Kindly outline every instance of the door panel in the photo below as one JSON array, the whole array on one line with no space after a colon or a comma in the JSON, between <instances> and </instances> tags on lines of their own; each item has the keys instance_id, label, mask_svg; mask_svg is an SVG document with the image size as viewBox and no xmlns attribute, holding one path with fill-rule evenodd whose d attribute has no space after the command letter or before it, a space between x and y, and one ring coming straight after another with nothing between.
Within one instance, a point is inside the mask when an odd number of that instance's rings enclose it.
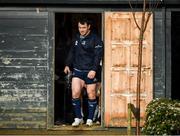
<instances>
[{"instance_id":1,"label":"door panel","mask_svg":"<svg viewBox=\"0 0 180 136\"><path fill-rule=\"evenodd\" d=\"M131 102L132 104L136 105L136 87L137 81L138 59L138 45L139 31L135 24L134 20L131 12L106 12L105 15L105 75L105 126L110 127L127 127L127 104ZM144 35L143 46L142 72L141 85L141 112L140 110L142 120L141 124L143 123L143 119L145 115L145 108L152 98L152 79L153 75L152 74L152 17L151 17ZM136 15L138 24L141 20L141 14L139 11ZM132 124L135 125L134 121Z\"/></svg>"}]
</instances>

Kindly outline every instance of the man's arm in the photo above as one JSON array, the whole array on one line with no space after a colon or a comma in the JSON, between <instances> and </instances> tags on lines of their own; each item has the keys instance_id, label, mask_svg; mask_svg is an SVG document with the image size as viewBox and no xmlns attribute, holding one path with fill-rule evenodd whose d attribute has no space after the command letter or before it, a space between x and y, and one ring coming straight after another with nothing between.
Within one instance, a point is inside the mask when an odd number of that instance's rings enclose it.
<instances>
[{"instance_id":1,"label":"man's arm","mask_svg":"<svg viewBox=\"0 0 180 136\"><path fill-rule=\"evenodd\" d=\"M102 60L103 52L103 43L99 38L95 37L94 42L95 46L93 47L95 48L94 53L94 64L92 69L88 74L88 78L93 79L95 76L97 71L100 64L101 58Z\"/></svg>"},{"instance_id":2,"label":"man's arm","mask_svg":"<svg viewBox=\"0 0 180 136\"><path fill-rule=\"evenodd\" d=\"M64 71L65 75L66 74L70 73L70 69L69 66L65 66Z\"/></svg>"},{"instance_id":3,"label":"man's arm","mask_svg":"<svg viewBox=\"0 0 180 136\"><path fill-rule=\"evenodd\" d=\"M97 36L95 39L95 48L94 46L95 50L94 53L95 57L94 55L94 61L93 70L96 71L97 71L98 68L100 64L101 58L102 60L103 52L103 43Z\"/></svg>"},{"instance_id":4,"label":"man's arm","mask_svg":"<svg viewBox=\"0 0 180 136\"><path fill-rule=\"evenodd\" d=\"M70 73L70 68L72 65L74 53L74 47L72 44L72 48L71 46L69 53L68 52L68 56L65 62L65 66L64 71L65 74Z\"/></svg>"}]
</instances>

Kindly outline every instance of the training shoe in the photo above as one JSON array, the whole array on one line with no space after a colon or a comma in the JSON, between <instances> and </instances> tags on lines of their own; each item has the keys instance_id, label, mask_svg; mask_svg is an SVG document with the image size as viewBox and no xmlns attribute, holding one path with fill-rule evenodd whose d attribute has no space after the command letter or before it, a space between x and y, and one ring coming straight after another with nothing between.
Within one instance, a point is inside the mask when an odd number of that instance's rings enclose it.
<instances>
[{"instance_id":1,"label":"training shoe","mask_svg":"<svg viewBox=\"0 0 180 136\"><path fill-rule=\"evenodd\" d=\"M83 124L83 119L81 118L82 119L76 118L75 118L73 123L72 124L73 127L76 127L82 124Z\"/></svg>"},{"instance_id":2,"label":"training shoe","mask_svg":"<svg viewBox=\"0 0 180 136\"><path fill-rule=\"evenodd\" d=\"M92 126L93 125L93 121L91 119L87 119L86 124L88 126Z\"/></svg>"}]
</instances>

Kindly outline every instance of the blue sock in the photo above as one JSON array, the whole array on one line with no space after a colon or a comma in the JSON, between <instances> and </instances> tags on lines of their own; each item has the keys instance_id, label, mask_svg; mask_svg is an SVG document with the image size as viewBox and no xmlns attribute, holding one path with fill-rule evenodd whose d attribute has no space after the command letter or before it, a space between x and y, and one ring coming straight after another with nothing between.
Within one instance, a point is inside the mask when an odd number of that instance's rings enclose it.
<instances>
[{"instance_id":1,"label":"blue sock","mask_svg":"<svg viewBox=\"0 0 180 136\"><path fill-rule=\"evenodd\" d=\"M97 104L97 100L95 99L92 100L88 99L88 119L89 119L93 120L94 114Z\"/></svg>"},{"instance_id":2,"label":"blue sock","mask_svg":"<svg viewBox=\"0 0 180 136\"><path fill-rule=\"evenodd\" d=\"M77 99L72 99L72 104L75 114L76 118L82 119L80 118L82 118L81 109L81 101L78 97Z\"/></svg>"}]
</instances>

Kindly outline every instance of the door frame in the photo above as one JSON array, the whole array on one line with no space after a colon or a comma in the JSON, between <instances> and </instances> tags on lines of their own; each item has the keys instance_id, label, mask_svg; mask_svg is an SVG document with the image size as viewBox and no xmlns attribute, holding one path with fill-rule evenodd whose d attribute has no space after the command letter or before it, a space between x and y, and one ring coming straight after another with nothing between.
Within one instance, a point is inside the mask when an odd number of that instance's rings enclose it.
<instances>
[{"instance_id":1,"label":"door frame","mask_svg":"<svg viewBox=\"0 0 180 136\"><path fill-rule=\"evenodd\" d=\"M50 48L48 49L49 55L50 65L49 69L50 73L49 72L50 79L48 87L47 102L47 129L53 129L55 125L54 124L54 109L55 105L54 101L55 95L54 76L55 72L55 14L58 13L93 13L97 13L101 14L101 20L102 18L101 26L101 30L102 40L104 40L104 10L99 8L92 9L84 8L49 8L48 11L48 20L49 38L49 46ZM103 129L104 125L104 104L104 99L101 99L101 126ZM104 76L103 71L102 69L102 73L101 88L102 86L101 93L101 98L105 97L104 96ZM64 130L64 128L61 129Z\"/></svg>"}]
</instances>

